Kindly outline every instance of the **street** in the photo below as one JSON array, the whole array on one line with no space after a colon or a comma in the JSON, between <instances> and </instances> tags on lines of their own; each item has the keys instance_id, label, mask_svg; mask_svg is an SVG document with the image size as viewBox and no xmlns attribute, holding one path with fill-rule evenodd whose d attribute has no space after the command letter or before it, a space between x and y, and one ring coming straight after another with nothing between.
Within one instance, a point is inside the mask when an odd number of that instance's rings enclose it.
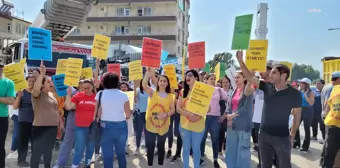
<instances>
[{"instance_id":1,"label":"street","mask_svg":"<svg viewBox=\"0 0 340 168\"><path fill-rule=\"evenodd\" d=\"M307 152L300 152L299 150L295 149L292 150L292 168L317 168L319 164L320 155L322 150L322 145L318 141L312 140L311 143L310 150ZM133 138L130 138L130 145L131 143L130 149L132 149L130 152L130 156L127 156L128 168L146 168L147 164L146 155L143 149L141 157L137 157L133 155L133 151L135 150ZM209 136L207 140L205 164L202 168L213 168L212 151L210 138ZM182 168L182 162L180 161L174 163L170 163L170 158L165 160L164 168ZM17 168L17 159L6 159L6 168ZM251 149L252 157L251 156L252 164L252 168L255 168L258 163L257 153ZM7 137L6 148L7 152L9 151L11 139L11 135ZM56 159L57 161L58 151L53 151L53 166ZM223 168L226 168L225 162L219 159L220 166ZM91 167L95 168L103 168L102 163L99 163ZM72 158L71 156L67 168L71 168ZM176 143L175 145L176 140L174 140L174 144L172 150L174 154L176 147ZM304 134L303 127L300 127L300 131L303 136ZM154 165L158 164L157 163L157 156L154 160ZM193 167L192 159L190 159L190 166ZM116 160L115 167L118 167ZM40 168L44 167L41 163ZM166 152L167 150L167 141L166 143ZM305 137L301 137L302 140ZM29 161L29 158L26 160ZM318 138L320 138L320 134Z\"/></svg>"}]
</instances>

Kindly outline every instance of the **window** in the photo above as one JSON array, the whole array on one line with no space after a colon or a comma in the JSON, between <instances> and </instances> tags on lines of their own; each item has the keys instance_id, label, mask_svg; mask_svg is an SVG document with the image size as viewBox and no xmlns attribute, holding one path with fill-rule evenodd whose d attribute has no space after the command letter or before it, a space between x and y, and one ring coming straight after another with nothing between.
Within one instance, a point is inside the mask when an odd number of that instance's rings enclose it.
<instances>
[{"instance_id":1,"label":"window","mask_svg":"<svg viewBox=\"0 0 340 168\"><path fill-rule=\"evenodd\" d=\"M104 28L104 26L100 26L100 29L103 30Z\"/></svg>"},{"instance_id":2,"label":"window","mask_svg":"<svg viewBox=\"0 0 340 168\"><path fill-rule=\"evenodd\" d=\"M104 8L102 6L101 11L104 11Z\"/></svg>"},{"instance_id":3,"label":"window","mask_svg":"<svg viewBox=\"0 0 340 168\"><path fill-rule=\"evenodd\" d=\"M91 29L91 27L89 26L86 28Z\"/></svg>"},{"instance_id":4,"label":"window","mask_svg":"<svg viewBox=\"0 0 340 168\"><path fill-rule=\"evenodd\" d=\"M72 33L72 35L79 35L80 33L80 29L74 29Z\"/></svg>"},{"instance_id":5,"label":"window","mask_svg":"<svg viewBox=\"0 0 340 168\"><path fill-rule=\"evenodd\" d=\"M143 16L143 8L139 8L137 12L138 14L138 16Z\"/></svg>"},{"instance_id":6,"label":"window","mask_svg":"<svg viewBox=\"0 0 340 168\"><path fill-rule=\"evenodd\" d=\"M8 32L11 32L11 24L8 24L7 28Z\"/></svg>"},{"instance_id":7,"label":"window","mask_svg":"<svg viewBox=\"0 0 340 168\"><path fill-rule=\"evenodd\" d=\"M181 56L180 52L181 54L181 48L182 47L178 46L178 56Z\"/></svg>"},{"instance_id":8,"label":"window","mask_svg":"<svg viewBox=\"0 0 340 168\"><path fill-rule=\"evenodd\" d=\"M117 8L116 11L116 16L130 16L130 9L128 8Z\"/></svg>"},{"instance_id":9,"label":"window","mask_svg":"<svg viewBox=\"0 0 340 168\"><path fill-rule=\"evenodd\" d=\"M22 25L21 28L21 34L25 34L26 28L25 30L25 25Z\"/></svg>"},{"instance_id":10,"label":"window","mask_svg":"<svg viewBox=\"0 0 340 168\"><path fill-rule=\"evenodd\" d=\"M143 33L143 27L139 26L141 27L137 27L137 35L142 35Z\"/></svg>"},{"instance_id":11,"label":"window","mask_svg":"<svg viewBox=\"0 0 340 168\"><path fill-rule=\"evenodd\" d=\"M177 39L180 43L181 32L181 31L182 30L178 29Z\"/></svg>"},{"instance_id":12,"label":"window","mask_svg":"<svg viewBox=\"0 0 340 168\"><path fill-rule=\"evenodd\" d=\"M151 16L152 14L152 8L148 7L145 7L144 10L144 16Z\"/></svg>"},{"instance_id":13,"label":"window","mask_svg":"<svg viewBox=\"0 0 340 168\"><path fill-rule=\"evenodd\" d=\"M119 34L117 35L122 34L129 34L129 27L127 26L116 26L115 30L115 34Z\"/></svg>"},{"instance_id":14,"label":"window","mask_svg":"<svg viewBox=\"0 0 340 168\"><path fill-rule=\"evenodd\" d=\"M140 35L147 34L151 34L151 26L138 26L137 29L137 34Z\"/></svg>"}]
</instances>

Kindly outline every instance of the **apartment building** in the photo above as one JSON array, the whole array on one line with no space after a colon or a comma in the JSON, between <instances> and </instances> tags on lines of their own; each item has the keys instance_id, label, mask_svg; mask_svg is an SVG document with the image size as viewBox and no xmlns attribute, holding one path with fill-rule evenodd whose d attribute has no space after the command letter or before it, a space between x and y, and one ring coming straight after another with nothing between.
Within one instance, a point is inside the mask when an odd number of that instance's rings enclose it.
<instances>
[{"instance_id":1,"label":"apartment building","mask_svg":"<svg viewBox=\"0 0 340 168\"><path fill-rule=\"evenodd\" d=\"M103 34L111 37L111 43L115 43L119 42L125 44L141 47L143 37L148 37L163 40L163 49L169 52L169 55L176 56L182 56L182 46L188 44L189 32L188 26L190 22L189 7L190 9L190 0L100 0L98 5L93 7L84 26L76 29L65 40L83 44L92 44L94 34L97 33Z\"/></svg>"}]
</instances>

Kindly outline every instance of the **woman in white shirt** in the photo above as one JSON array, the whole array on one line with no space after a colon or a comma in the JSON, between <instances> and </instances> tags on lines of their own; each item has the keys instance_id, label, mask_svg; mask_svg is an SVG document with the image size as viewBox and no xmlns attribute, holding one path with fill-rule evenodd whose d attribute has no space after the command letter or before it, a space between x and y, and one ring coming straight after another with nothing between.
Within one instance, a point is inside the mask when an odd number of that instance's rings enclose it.
<instances>
[{"instance_id":1,"label":"woman in white shirt","mask_svg":"<svg viewBox=\"0 0 340 168\"><path fill-rule=\"evenodd\" d=\"M100 92L96 95L96 111L100 110L99 111L97 120L101 120L100 124L101 130L101 145L103 157L104 164L104 168L112 168L113 164L114 152L116 155L118 160L118 164L120 168L127 168L126 158L125 155L126 151L125 146L127 141L128 135L128 128L127 121L125 121L131 117L130 105L128 97L125 93L119 90L119 76L114 73L106 73L103 77L102 83L104 88L104 90Z\"/></svg>"}]
</instances>

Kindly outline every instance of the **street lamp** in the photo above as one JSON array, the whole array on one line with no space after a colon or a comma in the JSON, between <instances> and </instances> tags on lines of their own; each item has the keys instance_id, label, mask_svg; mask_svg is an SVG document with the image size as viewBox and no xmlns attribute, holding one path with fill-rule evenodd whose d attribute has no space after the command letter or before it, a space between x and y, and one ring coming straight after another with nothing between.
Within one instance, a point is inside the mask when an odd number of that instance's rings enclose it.
<instances>
[{"instance_id":1,"label":"street lamp","mask_svg":"<svg viewBox=\"0 0 340 168\"><path fill-rule=\"evenodd\" d=\"M340 28L329 28L328 31L340 30Z\"/></svg>"}]
</instances>

